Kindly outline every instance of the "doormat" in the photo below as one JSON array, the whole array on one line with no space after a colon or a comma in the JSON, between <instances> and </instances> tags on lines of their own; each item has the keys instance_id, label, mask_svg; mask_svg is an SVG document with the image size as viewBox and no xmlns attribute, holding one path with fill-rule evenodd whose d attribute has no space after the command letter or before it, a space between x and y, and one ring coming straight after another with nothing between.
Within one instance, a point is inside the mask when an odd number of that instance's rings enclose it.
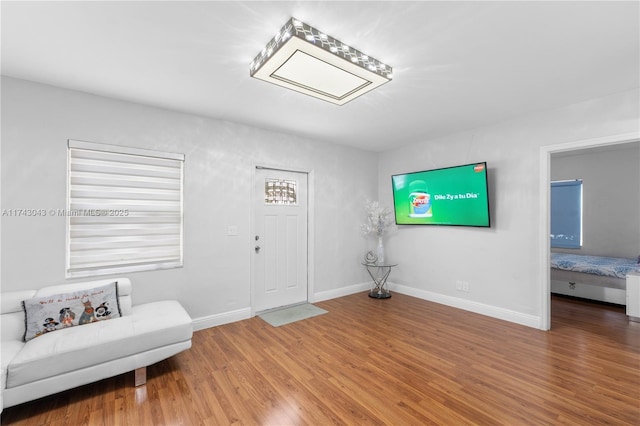
<instances>
[{"instance_id":1,"label":"doormat","mask_svg":"<svg viewBox=\"0 0 640 426\"><path fill-rule=\"evenodd\" d=\"M309 318L327 313L328 311L325 310L308 303L304 303L302 304L269 311L264 313L258 314L259 317L274 327L278 327L284 325Z\"/></svg>"}]
</instances>

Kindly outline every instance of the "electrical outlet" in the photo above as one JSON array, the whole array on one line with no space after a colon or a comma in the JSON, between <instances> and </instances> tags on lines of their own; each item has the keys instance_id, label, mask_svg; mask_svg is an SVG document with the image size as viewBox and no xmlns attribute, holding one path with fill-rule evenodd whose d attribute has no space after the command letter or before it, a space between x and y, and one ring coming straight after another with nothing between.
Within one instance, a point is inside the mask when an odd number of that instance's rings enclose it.
<instances>
[{"instance_id":1,"label":"electrical outlet","mask_svg":"<svg viewBox=\"0 0 640 426\"><path fill-rule=\"evenodd\" d=\"M463 281L462 284L462 291L467 292L469 292L469 282L465 281Z\"/></svg>"},{"instance_id":2,"label":"electrical outlet","mask_svg":"<svg viewBox=\"0 0 640 426\"><path fill-rule=\"evenodd\" d=\"M462 291L462 288L463 282L459 280L457 281L456 282L456 290L458 291Z\"/></svg>"}]
</instances>

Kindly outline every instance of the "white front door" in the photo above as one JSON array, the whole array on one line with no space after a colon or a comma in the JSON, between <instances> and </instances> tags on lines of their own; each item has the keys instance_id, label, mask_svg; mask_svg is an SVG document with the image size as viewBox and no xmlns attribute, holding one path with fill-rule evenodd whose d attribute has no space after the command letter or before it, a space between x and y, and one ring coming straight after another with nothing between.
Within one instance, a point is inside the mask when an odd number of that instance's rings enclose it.
<instances>
[{"instance_id":1,"label":"white front door","mask_svg":"<svg viewBox=\"0 0 640 426\"><path fill-rule=\"evenodd\" d=\"M307 175L303 173L257 168L255 173L254 196L254 228L255 234L253 240L253 311L257 312L307 301L307 290L308 286L307 267Z\"/></svg>"}]
</instances>

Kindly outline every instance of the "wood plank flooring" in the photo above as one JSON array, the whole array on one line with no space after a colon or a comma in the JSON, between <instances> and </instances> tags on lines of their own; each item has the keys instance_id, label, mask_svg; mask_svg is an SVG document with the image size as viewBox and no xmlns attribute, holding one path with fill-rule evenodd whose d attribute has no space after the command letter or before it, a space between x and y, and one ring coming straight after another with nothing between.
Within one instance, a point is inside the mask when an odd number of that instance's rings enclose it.
<instances>
[{"instance_id":1,"label":"wood plank flooring","mask_svg":"<svg viewBox=\"0 0 640 426\"><path fill-rule=\"evenodd\" d=\"M387 300L370 299L364 292L316 304L329 313L275 329L257 317L194 333L193 349L149 367L147 385L135 389L133 372L4 410L1 425L445 425L640 425L640 323L628 323L623 309L554 297L552 301L552 331L544 332L395 293Z\"/></svg>"}]
</instances>

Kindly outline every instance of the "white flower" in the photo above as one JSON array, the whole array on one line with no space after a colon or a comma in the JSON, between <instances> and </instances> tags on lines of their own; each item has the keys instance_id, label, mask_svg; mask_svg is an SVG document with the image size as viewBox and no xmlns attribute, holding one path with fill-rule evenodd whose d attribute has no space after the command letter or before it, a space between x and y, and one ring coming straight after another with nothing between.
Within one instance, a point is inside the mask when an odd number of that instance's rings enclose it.
<instances>
[{"instance_id":1,"label":"white flower","mask_svg":"<svg viewBox=\"0 0 640 426\"><path fill-rule=\"evenodd\" d=\"M367 222L361 225L361 229L364 235L373 234L377 235L379 237L383 236L394 224L393 214L393 210L380 206L377 200L372 202L367 202L366 208L367 216Z\"/></svg>"}]
</instances>

